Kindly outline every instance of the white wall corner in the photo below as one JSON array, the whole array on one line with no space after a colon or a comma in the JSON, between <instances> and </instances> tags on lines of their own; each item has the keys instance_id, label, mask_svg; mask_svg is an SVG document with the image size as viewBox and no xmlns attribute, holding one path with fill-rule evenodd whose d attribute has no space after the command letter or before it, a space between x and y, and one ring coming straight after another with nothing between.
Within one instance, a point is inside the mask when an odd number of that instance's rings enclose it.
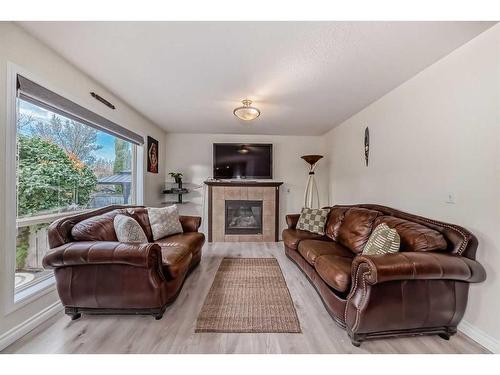
<instances>
[{"instance_id":1,"label":"white wall corner","mask_svg":"<svg viewBox=\"0 0 500 375\"><path fill-rule=\"evenodd\" d=\"M11 329L0 336L0 351L4 349L18 340L44 322L56 314L63 309L63 307L60 301L56 301L56 302L50 305L38 313L34 315L25 321L19 324Z\"/></svg>"},{"instance_id":2,"label":"white wall corner","mask_svg":"<svg viewBox=\"0 0 500 375\"><path fill-rule=\"evenodd\" d=\"M473 325L468 321L462 320L458 328L458 330L487 349L496 354L500 354L500 341Z\"/></svg>"}]
</instances>

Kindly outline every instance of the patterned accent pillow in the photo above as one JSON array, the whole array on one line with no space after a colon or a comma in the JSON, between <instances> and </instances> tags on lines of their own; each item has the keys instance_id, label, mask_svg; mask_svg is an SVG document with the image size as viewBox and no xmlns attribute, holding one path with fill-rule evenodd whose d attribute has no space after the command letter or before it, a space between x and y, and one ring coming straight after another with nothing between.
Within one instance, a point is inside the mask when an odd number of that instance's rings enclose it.
<instances>
[{"instance_id":1,"label":"patterned accent pillow","mask_svg":"<svg viewBox=\"0 0 500 375\"><path fill-rule=\"evenodd\" d=\"M148 208L148 214L150 222L153 238L155 241L164 237L183 232L182 226L180 222L179 217L178 210L176 205L166 207L162 208Z\"/></svg>"},{"instance_id":2,"label":"patterned accent pillow","mask_svg":"<svg viewBox=\"0 0 500 375\"><path fill-rule=\"evenodd\" d=\"M144 231L137 221L131 217L119 214L114 217L113 223L116 235L119 242L138 243L147 243L148 241Z\"/></svg>"},{"instance_id":3,"label":"patterned accent pillow","mask_svg":"<svg viewBox=\"0 0 500 375\"><path fill-rule=\"evenodd\" d=\"M330 209L322 209L302 208L300 216L296 226L297 229L303 230L322 235L326 234L325 233L325 226Z\"/></svg>"},{"instance_id":4,"label":"patterned accent pillow","mask_svg":"<svg viewBox=\"0 0 500 375\"><path fill-rule=\"evenodd\" d=\"M396 230L389 228L386 223L382 223L375 228L369 238L362 252L362 255L379 255L398 252L400 247L400 237Z\"/></svg>"}]
</instances>

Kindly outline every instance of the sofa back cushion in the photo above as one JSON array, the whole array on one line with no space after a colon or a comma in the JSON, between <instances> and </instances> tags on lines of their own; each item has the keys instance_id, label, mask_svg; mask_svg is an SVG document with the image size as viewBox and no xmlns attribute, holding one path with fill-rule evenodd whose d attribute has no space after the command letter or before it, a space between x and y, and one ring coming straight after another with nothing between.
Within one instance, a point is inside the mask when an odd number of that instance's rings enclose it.
<instances>
[{"instance_id":1,"label":"sofa back cushion","mask_svg":"<svg viewBox=\"0 0 500 375\"><path fill-rule=\"evenodd\" d=\"M396 229L401 239L401 246L400 251L434 251L445 250L447 247L447 243L442 234L435 230L418 223L392 216L379 216L375 222L375 226L384 223L390 228Z\"/></svg>"},{"instance_id":2,"label":"sofa back cushion","mask_svg":"<svg viewBox=\"0 0 500 375\"><path fill-rule=\"evenodd\" d=\"M361 253L368 240L373 228L375 219L381 214L377 211L363 208L359 208L350 208L345 212L343 220L338 230L337 241L342 245L346 247L356 254Z\"/></svg>"},{"instance_id":3,"label":"sofa back cushion","mask_svg":"<svg viewBox=\"0 0 500 375\"><path fill-rule=\"evenodd\" d=\"M127 215L127 211L124 209L117 209L112 211L86 219L75 224L72 229L71 232L72 237L77 241L117 241L117 237L114 228L114 217L119 214Z\"/></svg>"},{"instance_id":4,"label":"sofa back cushion","mask_svg":"<svg viewBox=\"0 0 500 375\"><path fill-rule=\"evenodd\" d=\"M325 229L326 235L334 241L337 241L338 236L338 232L341 224L348 209L347 207L339 207L335 206L331 208Z\"/></svg>"}]
</instances>

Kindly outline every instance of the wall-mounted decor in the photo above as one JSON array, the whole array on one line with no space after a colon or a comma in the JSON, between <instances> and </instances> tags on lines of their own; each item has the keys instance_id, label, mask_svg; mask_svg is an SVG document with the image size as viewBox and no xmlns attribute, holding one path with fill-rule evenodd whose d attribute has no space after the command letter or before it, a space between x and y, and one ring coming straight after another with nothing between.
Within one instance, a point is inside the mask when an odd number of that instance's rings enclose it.
<instances>
[{"instance_id":1,"label":"wall-mounted decor","mask_svg":"<svg viewBox=\"0 0 500 375\"><path fill-rule=\"evenodd\" d=\"M365 160L366 166L368 166L369 160L369 149L370 145L369 132L369 128L367 127L365 128L364 141L364 148Z\"/></svg>"},{"instance_id":2,"label":"wall-mounted decor","mask_svg":"<svg viewBox=\"0 0 500 375\"><path fill-rule=\"evenodd\" d=\"M147 138L147 171L153 173L158 173L158 141L153 138L149 136Z\"/></svg>"}]
</instances>

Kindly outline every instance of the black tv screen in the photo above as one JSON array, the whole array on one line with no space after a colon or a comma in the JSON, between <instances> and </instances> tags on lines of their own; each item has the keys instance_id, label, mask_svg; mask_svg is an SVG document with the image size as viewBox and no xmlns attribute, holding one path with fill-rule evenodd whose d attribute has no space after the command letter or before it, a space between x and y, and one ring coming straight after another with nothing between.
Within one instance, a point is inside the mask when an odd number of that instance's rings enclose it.
<instances>
[{"instance_id":1,"label":"black tv screen","mask_svg":"<svg viewBox=\"0 0 500 375\"><path fill-rule=\"evenodd\" d=\"M258 179L272 179L272 144L255 144L215 143L213 146L213 177L217 179L233 179L237 178Z\"/></svg>"}]
</instances>

